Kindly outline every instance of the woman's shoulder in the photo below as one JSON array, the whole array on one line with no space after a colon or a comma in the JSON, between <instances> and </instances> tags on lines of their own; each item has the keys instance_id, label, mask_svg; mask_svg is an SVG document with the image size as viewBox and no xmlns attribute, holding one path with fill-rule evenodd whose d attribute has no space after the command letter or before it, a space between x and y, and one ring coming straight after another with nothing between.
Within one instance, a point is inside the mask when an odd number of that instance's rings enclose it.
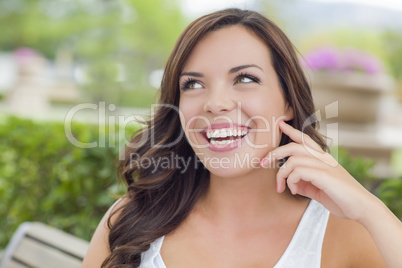
<instances>
[{"instance_id":1,"label":"woman's shoulder","mask_svg":"<svg viewBox=\"0 0 402 268\"><path fill-rule=\"evenodd\" d=\"M382 257L368 231L359 222L338 217L332 214L330 214L328 221L327 228L323 243L322 254L322 267L386 267Z\"/></svg>"},{"instance_id":2,"label":"woman's shoulder","mask_svg":"<svg viewBox=\"0 0 402 268\"><path fill-rule=\"evenodd\" d=\"M110 230L109 228L109 224L113 225L120 213L120 211L123 207L129 200L128 198L120 198L110 207L103 217L98 226L92 238L87 252L82 265L83 268L88 267L101 267L102 263L110 253L109 245L108 240Z\"/></svg>"}]
</instances>

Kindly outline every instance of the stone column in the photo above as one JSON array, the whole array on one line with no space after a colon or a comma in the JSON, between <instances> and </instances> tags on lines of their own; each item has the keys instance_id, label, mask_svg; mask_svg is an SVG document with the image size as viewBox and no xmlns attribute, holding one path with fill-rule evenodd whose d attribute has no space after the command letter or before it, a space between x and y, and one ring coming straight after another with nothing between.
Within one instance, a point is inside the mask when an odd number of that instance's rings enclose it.
<instances>
[{"instance_id":1,"label":"stone column","mask_svg":"<svg viewBox=\"0 0 402 268\"><path fill-rule=\"evenodd\" d=\"M49 108L49 104L48 93L50 80L47 74L48 61L41 55L32 49L26 48L22 48L15 51L14 53L19 70L19 75L16 84L10 91L5 100L8 111L12 114L25 117L40 117L45 115Z\"/></svg>"}]
</instances>

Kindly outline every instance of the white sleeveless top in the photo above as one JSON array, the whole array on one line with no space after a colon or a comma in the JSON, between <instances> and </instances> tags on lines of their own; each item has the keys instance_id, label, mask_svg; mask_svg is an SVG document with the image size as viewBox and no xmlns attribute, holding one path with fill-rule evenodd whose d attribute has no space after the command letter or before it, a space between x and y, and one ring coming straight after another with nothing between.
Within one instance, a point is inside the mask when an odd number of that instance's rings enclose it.
<instances>
[{"instance_id":1,"label":"white sleeveless top","mask_svg":"<svg viewBox=\"0 0 402 268\"><path fill-rule=\"evenodd\" d=\"M274 267L275 268L287 268L291 267L304 268L311 268L320 267L321 261L321 249L329 215L329 211L326 209L319 203L313 200L312 199L302 217L290 243L280 259ZM160 250L164 239L164 235L151 243L150 248L141 254L141 263L140 268L166 268L160 253Z\"/></svg>"}]
</instances>

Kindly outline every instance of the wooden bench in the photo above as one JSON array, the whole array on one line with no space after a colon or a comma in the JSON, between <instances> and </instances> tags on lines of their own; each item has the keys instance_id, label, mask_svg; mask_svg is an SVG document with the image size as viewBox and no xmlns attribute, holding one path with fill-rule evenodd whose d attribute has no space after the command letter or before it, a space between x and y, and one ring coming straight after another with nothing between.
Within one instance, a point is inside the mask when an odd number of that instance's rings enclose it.
<instances>
[{"instance_id":1,"label":"wooden bench","mask_svg":"<svg viewBox=\"0 0 402 268\"><path fill-rule=\"evenodd\" d=\"M39 222L25 222L19 226L4 252L1 259L0 268L24 268L28 267L37 268L66 268L81 267L82 260L87 250L89 243L86 241L67 233Z\"/></svg>"}]
</instances>

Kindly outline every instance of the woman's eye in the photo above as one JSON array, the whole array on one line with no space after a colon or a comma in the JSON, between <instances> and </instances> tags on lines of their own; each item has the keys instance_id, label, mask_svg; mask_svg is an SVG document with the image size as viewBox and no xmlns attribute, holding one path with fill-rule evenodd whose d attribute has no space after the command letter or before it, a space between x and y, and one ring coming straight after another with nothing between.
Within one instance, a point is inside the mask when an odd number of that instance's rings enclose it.
<instances>
[{"instance_id":1,"label":"woman's eye","mask_svg":"<svg viewBox=\"0 0 402 268\"><path fill-rule=\"evenodd\" d=\"M260 79L252 75L248 74L239 74L235 79L235 84L240 84L255 83L260 84Z\"/></svg>"},{"instance_id":2,"label":"woman's eye","mask_svg":"<svg viewBox=\"0 0 402 268\"><path fill-rule=\"evenodd\" d=\"M235 82L236 84L239 83L248 83L253 82L253 80L249 78L244 76L239 76L241 77L237 77Z\"/></svg>"},{"instance_id":3,"label":"woman's eye","mask_svg":"<svg viewBox=\"0 0 402 268\"><path fill-rule=\"evenodd\" d=\"M187 84L186 88L191 89L200 88L201 86L199 83L194 81L195 82L191 82Z\"/></svg>"},{"instance_id":4,"label":"woman's eye","mask_svg":"<svg viewBox=\"0 0 402 268\"><path fill-rule=\"evenodd\" d=\"M192 80L188 81L184 81L186 82L182 83L181 89L183 90L192 89L201 88L202 86L199 82Z\"/></svg>"}]
</instances>

